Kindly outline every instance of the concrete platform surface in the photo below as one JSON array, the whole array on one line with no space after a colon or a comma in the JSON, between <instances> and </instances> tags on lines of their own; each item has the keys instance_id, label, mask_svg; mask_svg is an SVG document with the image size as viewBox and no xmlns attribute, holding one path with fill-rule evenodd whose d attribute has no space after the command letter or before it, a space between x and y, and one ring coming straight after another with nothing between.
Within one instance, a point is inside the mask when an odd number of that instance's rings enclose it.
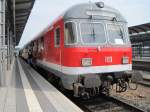
<instances>
[{"instance_id":1,"label":"concrete platform surface","mask_svg":"<svg viewBox=\"0 0 150 112\"><path fill-rule=\"evenodd\" d=\"M10 75L8 86L0 87L0 112L82 112L82 110L78 107L60 92L48 82L27 64L21 59L17 58L15 61L12 72Z\"/></svg>"},{"instance_id":2,"label":"concrete platform surface","mask_svg":"<svg viewBox=\"0 0 150 112\"><path fill-rule=\"evenodd\" d=\"M146 62L150 62L150 57L136 57L131 60L133 61L139 61Z\"/></svg>"},{"instance_id":3,"label":"concrete platform surface","mask_svg":"<svg viewBox=\"0 0 150 112\"><path fill-rule=\"evenodd\" d=\"M146 71L138 71L142 74L143 78L144 79L150 80L150 72Z\"/></svg>"}]
</instances>

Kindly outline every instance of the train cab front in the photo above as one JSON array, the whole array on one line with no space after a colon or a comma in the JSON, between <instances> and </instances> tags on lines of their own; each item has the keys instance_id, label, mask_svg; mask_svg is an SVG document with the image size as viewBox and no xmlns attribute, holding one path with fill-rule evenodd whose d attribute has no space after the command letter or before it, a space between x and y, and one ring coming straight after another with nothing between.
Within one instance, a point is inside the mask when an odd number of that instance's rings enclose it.
<instances>
[{"instance_id":1,"label":"train cab front","mask_svg":"<svg viewBox=\"0 0 150 112\"><path fill-rule=\"evenodd\" d=\"M127 87L126 81L128 82L131 75L124 72L132 70L132 50L128 34L128 30L126 21L119 21L117 17L108 17L103 17L105 13L103 15L99 15L100 13L97 14L102 18L97 18L95 11L93 16L92 11L87 13L89 16L85 19L81 18L75 19L70 19L67 21L65 21L64 28L64 35L65 33L64 40L64 47L62 51L62 71L66 76L67 81L64 81L64 85L68 86L70 84L72 84L71 87L74 91L75 96L86 95L92 96L100 93L100 91L108 93L110 86L114 84L119 85L120 89L115 91L121 92L126 91ZM110 16L114 13L106 13L106 16Z\"/></svg>"},{"instance_id":2,"label":"train cab front","mask_svg":"<svg viewBox=\"0 0 150 112\"><path fill-rule=\"evenodd\" d=\"M123 85L122 89L116 91L122 92L126 90L127 89L123 86L126 86L125 82L129 81L130 76L129 74L125 74L125 71L129 71L132 70L132 51L131 46L128 35L127 30L126 24L118 22L108 21L83 21L76 24L73 22L67 22L65 25L65 46L63 52L62 59L62 63L63 65L62 70L65 74L69 74L69 76L78 76L73 86L76 88L79 88L79 86L84 87L88 90L92 91L88 88L95 88L92 90L96 91L93 94L97 91L99 91L99 87L105 88L105 89L109 86L107 85L109 84L104 82L108 82L111 84L118 84Z\"/></svg>"}]
</instances>

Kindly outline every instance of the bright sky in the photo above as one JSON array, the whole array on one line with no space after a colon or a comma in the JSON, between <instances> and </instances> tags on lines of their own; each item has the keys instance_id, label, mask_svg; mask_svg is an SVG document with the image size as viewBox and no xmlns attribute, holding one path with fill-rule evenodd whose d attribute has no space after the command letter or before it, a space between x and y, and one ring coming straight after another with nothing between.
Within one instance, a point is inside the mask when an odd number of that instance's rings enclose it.
<instances>
[{"instance_id":1,"label":"bright sky","mask_svg":"<svg viewBox=\"0 0 150 112\"><path fill-rule=\"evenodd\" d=\"M42 30L56 18L62 13L70 7L76 4L81 3L89 2L89 0L35 0L35 3L32 11L26 26L20 42L19 45L21 47L23 46L29 41L33 38ZM102 1L107 5L111 6L117 9L121 12L128 22L128 26L132 26L136 25L150 22L150 13L149 15L150 7L150 0L90 0L93 2Z\"/></svg>"}]
</instances>

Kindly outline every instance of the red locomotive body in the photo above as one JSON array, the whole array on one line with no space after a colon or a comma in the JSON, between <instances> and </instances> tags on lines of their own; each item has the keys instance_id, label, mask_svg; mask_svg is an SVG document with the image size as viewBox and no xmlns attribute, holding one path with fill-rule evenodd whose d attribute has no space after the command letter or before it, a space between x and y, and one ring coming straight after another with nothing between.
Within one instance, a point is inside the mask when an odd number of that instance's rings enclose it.
<instances>
[{"instance_id":1,"label":"red locomotive body","mask_svg":"<svg viewBox=\"0 0 150 112\"><path fill-rule=\"evenodd\" d=\"M71 8L67 11L48 27L26 46L26 48L30 49L35 60L34 64L43 68L54 74L60 78L61 83L63 87L70 90L74 90L75 96L79 96L82 94L79 88L84 88L84 93L88 89L95 91L95 88L100 89L107 88L104 82L110 82L111 84L118 83L117 79L118 80L122 80L124 86L126 81L129 77L128 75L124 75L124 71L132 70L132 51L130 41L128 35L128 31L125 20L122 16L117 10L110 7L106 6L101 2L100 3L82 4L77 5Z\"/></svg>"}]
</instances>

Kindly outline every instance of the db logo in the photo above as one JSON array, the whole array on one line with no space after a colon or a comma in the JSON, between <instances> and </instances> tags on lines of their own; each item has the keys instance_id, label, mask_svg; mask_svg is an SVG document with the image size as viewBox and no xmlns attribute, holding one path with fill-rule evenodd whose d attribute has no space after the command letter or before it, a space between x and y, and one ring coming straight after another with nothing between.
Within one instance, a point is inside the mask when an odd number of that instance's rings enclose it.
<instances>
[{"instance_id":1,"label":"db logo","mask_svg":"<svg viewBox=\"0 0 150 112\"><path fill-rule=\"evenodd\" d=\"M112 61L112 56L107 56L109 57L105 57L105 62L107 63L111 63Z\"/></svg>"}]
</instances>

